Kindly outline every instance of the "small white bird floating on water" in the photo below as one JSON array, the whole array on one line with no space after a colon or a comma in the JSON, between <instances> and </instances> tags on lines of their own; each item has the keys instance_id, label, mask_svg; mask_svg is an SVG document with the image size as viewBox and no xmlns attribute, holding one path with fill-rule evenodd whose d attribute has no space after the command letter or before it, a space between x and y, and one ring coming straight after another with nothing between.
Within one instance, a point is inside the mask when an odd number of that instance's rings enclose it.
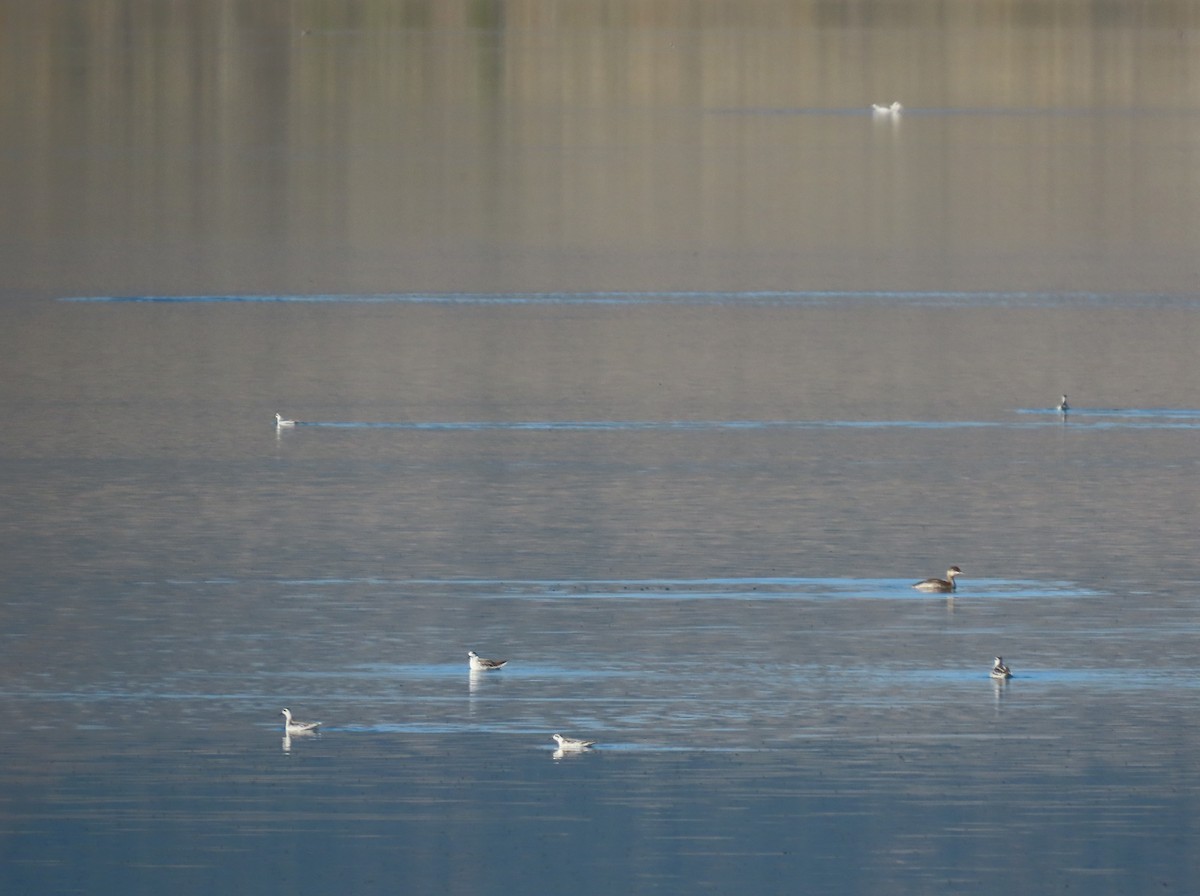
<instances>
[{"instance_id":1,"label":"small white bird floating on water","mask_svg":"<svg viewBox=\"0 0 1200 896\"><path fill-rule=\"evenodd\" d=\"M558 745L558 750L562 752L581 752L590 749L596 742L587 740L568 738L560 734L556 733L552 737Z\"/></svg>"},{"instance_id":2,"label":"small white bird floating on water","mask_svg":"<svg viewBox=\"0 0 1200 896\"><path fill-rule=\"evenodd\" d=\"M1063 394L1059 403L1055 409L1064 414L1070 411L1070 407L1067 399L1067 395Z\"/></svg>"},{"instance_id":3,"label":"small white bird floating on water","mask_svg":"<svg viewBox=\"0 0 1200 896\"><path fill-rule=\"evenodd\" d=\"M308 722L294 721L290 709L284 708L281 712L285 718L285 733L289 735L302 735L315 733L322 723L318 722Z\"/></svg>"},{"instance_id":4,"label":"small white bird floating on water","mask_svg":"<svg viewBox=\"0 0 1200 896\"><path fill-rule=\"evenodd\" d=\"M899 116L903 109L902 105L897 101L893 101L890 105L872 104L872 112L878 116Z\"/></svg>"},{"instance_id":5,"label":"small white bird floating on water","mask_svg":"<svg viewBox=\"0 0 1200 896\"><path fill-rule=\"evenodd\" d=\"M947 570L946 579L932 578L926 579L916 583L911 586L916 590L927 593L943 593L954 592L956 588L955 578L963 572L956 564Z\"/></svg>"},{"instance_id":6,"label":"small white bird floating on water","mask_svg":"<svg viewBox=\"0 0 1200 896\"><path fill-rule=\"evenodd\" d=\"M994 679L1001 680L1005 680L1012 677L1011 668L1004 664L1002 657L996 655L990 675Z\"/></svg>"},{"instance_id":7,"label":"small white bird floating on water","mask_svg":"<svg viewBox=\"0 0 1200 896\"><path fill-rule=\"evenodd\" d=\"M473 649L468 652L469 660L469 666L472 671L492 671L500 669L507 664L508 660L499 660L483 658L478 655Z\"/></svg>"},{"instance_id":8,"label":"small white bird floating on water","mask_svg":"<svg viewBox=\"0 0 1200 896\"><path fill-rule=\"evenodd\" d=\"M275 414L276 423L277 427L292 427L296 425L296 421L294 420L283 418L277 411Z\"/></svg>"}]
</instances>

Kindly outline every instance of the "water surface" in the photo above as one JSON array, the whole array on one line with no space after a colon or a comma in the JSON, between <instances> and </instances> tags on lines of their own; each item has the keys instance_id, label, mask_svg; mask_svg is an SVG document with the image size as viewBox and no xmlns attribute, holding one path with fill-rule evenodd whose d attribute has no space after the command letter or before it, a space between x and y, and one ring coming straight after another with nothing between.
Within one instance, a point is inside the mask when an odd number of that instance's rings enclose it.
<instances>
[{"instance_id":1,"label":"water surface","mask_svg":"<svg viewBox=\"0 0 1200 896\"><path fill-rule=\"evenodd\" d=\"M1200 344L1197 19L1193 4L882 3L265 5L235 1L148 6L98 1L1 5L0 218L0 724L0 882L11 893L413 892L418 893L971 893L1188 891L1198 878L1197 506ZM918 594L910 585L955 563L965 570L954 596ZM320 736L284 738L282 707L324 724ZM555 731L599 742L587 754L554 756ZM467 650L511 660L499 673L468 674ZM1015 670L1007 684L987 677L995 654ZM897 99L900 117L873 117L869 105Z\"/></svg>"}]
</instances>

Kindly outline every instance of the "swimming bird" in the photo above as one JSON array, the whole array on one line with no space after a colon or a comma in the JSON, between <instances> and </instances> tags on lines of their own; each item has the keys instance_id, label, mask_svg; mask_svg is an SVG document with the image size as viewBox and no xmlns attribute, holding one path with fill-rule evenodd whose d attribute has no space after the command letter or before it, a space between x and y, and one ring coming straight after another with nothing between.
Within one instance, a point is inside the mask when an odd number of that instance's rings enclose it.
<instances>
[{"instance_id":1,"label":"swimming bird","mask_svg":"<svg viewBox=\"0 0 1200 896\"><path fill-rule=\"evenodd\" d=\"M919 591L927 593L941 593L954 592L956 588L955 578L963 572L956 564L947 570L947 579L931 578L915 583L912 587Z\"/></svg>"},{"instance_id":2,"label":"swimming bird","mask_svg":"<svg viewBox=\"0 0 1200 896\"><path fill-rule=\"evenodd\" d=\"M1004 680L1013 677L1010 668L1004 664L1002 657L996 655L990 675L993 679Z\"/></svg>"},{"instance_id":3,"label":"swimming bird","mask_svg":"<svg viewBox=\"0 0 1200 896\"><path fill-rule=\"evenodd\" d=\"M1060 402L1055 409L1065 414L1070 410L1066 394L1063 394Z\"/></svg>"},{"instance_id":4,"label":"swimming bird","mask_svg":"<svg viewBox=\"0 0 1200 896\"><path fill-rule=\"evenodd\" d=\"M469 661L469 666L472 671L493 671L501 668L509 661L482 658L473 650L468 651Z\"/></svg>"},{"instance_id":5,"label":"swimming bird","mask_svg":"<svg viewBox=\"0 0 1200 896\"><path fill-rule=\"evenodd\" d=\"M557 733L551 736L557 742L559 751L566 752L581 752L590 749L596 742L577 739L567 738Z\"/></svg>"},{"instance_id":6,"label":"swimming bird","mask_svg":"<svg viewBox=\"0 0 1200 896\"><path fill-rule=\"evenodd\" d=\"M294 420L284 418L277 412L275 415L277 427L292 427L296 425L296 421Z\"/></svg>"},{"instance_id":7,"label":"swimming bird","mask_svg":"<svg viewBox=\"0 0 1200 896\"><path fill-rule=\"evenodd\" d=\"M318 722L306 722L294 721L291 713L289 709L283 708L282 713L285 718L285 724L284 729L286 735L302 735L315 733L322 723Z\"/></svg>"},{"instance_id":8,"label":"swimming bird","mask_svg":"<svg viewBox=\"0 0 1200 896\"><path fill-rule=\"evenodd\" d=\"M902 111L904 107L897 101L893 101L890 105L872 104L872 110L874 114L882 116L898 116Z\"/></svg>"}]
</instances>

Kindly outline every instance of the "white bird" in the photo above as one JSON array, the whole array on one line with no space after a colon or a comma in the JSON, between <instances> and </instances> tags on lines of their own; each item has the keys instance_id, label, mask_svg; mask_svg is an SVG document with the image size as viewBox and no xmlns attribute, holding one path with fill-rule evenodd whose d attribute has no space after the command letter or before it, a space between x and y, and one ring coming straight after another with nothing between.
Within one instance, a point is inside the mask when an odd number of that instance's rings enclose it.
<instances>
[{"instance_id":1,"label":"white bird","mask_svg":"<svg viewBox=\"0 0 1200 896\"><path fill-rule=\"evenodd\" d=\"M284 418L277 412L275 415L277 427L292 427L296 425L296 421Z\"/></svg>"},{"instance_id":2,"label":"white bird","mask_svg":"<svg viewBox=\"0 0 1200 896\"><path fill-rule=\"evenodd\" d=\"M1004 680L1013 677L1010 668L1004 664L1002 657L996 656L990 674L993 679Z\"/></svg>"},{"instance_id":3,"label":"white bird","mask_svg":"<svg viewBox=\"0 0 1200 896\"><path fill-rule=\"evenodd\" d=\"M482 658L473 650L468 651L469 661L469 666L472 671L493 671L501 668L509 661Z\"/></svg>"},{"instance_id":4,"label":"white bird","mask_svg":"<svg viewBox=\"0 0 1200 896\"><path fill-rule=\"evenodd\" d=\"M963 572L956 564L947 570L947 579L931 578L915 583L912 587L919 591L927 593L941 593L954 592L956 588L955 578Z\"/></svg>"},{"instance_id":5,"label":"white bird","mask_svg":"<svg viewBox=\"0 0 1200 896\"><path fill-rule=\"evenodd\" d=\"M302 735L315 733L322 723L318 722L308 722L294 721L291 713L289 709L285 708L281 711L285 719L285 723L284 730L286 735Z\"/></svg>"},{"instance_id":6,"label":"white bird","mask_svg":"<svg viewBox=\"0 0 1200 896\"><path fill-rule=\"evenodd\" d=\"M897 101L893 101L890 105L872 104L872 110L875 115L884 116L899 116L903 109L902 105Z\"/></svg>"},{"instance_id":7,"label":"white bird","mask_svg":"<svg viewBox=\"0 0 1200 896\"><path fill-rule=\"evenodd\" d=\"M567 738L557 733L551 736L557 742L559 751L566 752L581 752L590 749L596 742L577 739Z\"/></svg>"},{"instance_id":8,"label":"white bird","mask_svg":"<svg viewBox=\"0 0 1200 896\"><path fill-rule=\"evenodd\" d=\"M1063 394L1060 402L1055 409L1064 414L1070 410L1066 394Z\"/></svg>"}]
</instances>

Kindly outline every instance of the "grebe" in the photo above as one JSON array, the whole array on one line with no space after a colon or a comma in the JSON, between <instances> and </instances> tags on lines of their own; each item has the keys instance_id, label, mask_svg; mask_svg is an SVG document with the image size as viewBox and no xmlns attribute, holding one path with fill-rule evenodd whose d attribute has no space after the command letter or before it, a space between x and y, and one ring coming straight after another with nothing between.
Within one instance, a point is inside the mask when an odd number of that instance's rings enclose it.
<instances>
[{"instance_id":1,"label":"grebe","mask_svg":"<svg viewBox=\"0 0 1200 896\"><path fill-rule=\"evenodd\" d=\"M551 736L557 742L559 751L564 752L581 752L590 749L596 742L577 739L567 738L557 733Z\"/></svg>"},{"instance_id":2,"label":"grebe","mask_svg":"<svg viewBox=\"0 0 1200 896\"><path fill-rule=\"evenodd\" d=\"M284 418L277 412L275 415L277 427L292 427L296 425L296 421Z\"/></svg>"},{"instance_id":3,"label":"grebe","mask_svg":"<svg viewBox=\"0 0 1200 896\"><path fill-rule=\"evenodd\" d=\"M472 650L468 651L469 661L469 666L472 671L492 671L502 668L509 660L503 660L487 659L479 656Z\"/></svg>"},{"instance_id":4,"label":"grebe","mask_svg":"<svg viewBox=\"0 0 1200 896\"><path fill-rule=\"evenodd\" d=\"M929 593L941 593L954 592L956 588L955 577L963 573L956 564L947 570L947 579L931 578L915 583L912 587L919 591Z\"/></svg>"},{"instance_id":5,"label":"grebe","mask_svg":"<svg viewBox=\"0 0 1200 896\"><path fill-rule=\"evenodd\" d=\"M1001 680L1005 680L1012 677L1011 669L1004 663L1002 657L996 656L990 674L993 679Z\"/></svg>"},{"instance_id":6,"label":"grebe","mask_svg":"<svg viewBox=\"0 0 1200 896\"><path fill-rule=\"evenodd\" d=\"M1063 394L1060 402L1055 409L1064 414L1070 410L1066 394Z\"/></svg>"},{"instance_id":7,"label":"grebe","mask_svg":"<svg viewBox=\"0 0 1200 896\"><path fill-rule=\"evenodd\" d=\"M306 722L294 721L291 713L289 709L285 708L281 712L285 718L285 734L292 735L301 735L315 733L322 723L318 722Z\"/></svg>"},{"instance_id":8,"label":"grebe","mask_svg":"<svg viewBox=\"0 0 1200 896\"><path fill-rule=\"evenodd\" d=\"M890 105L872 104L872 110L874 114L882 116L898 116L903 109L902 105L897 101L893 101Z\"/></svg>"}]
</instances>

